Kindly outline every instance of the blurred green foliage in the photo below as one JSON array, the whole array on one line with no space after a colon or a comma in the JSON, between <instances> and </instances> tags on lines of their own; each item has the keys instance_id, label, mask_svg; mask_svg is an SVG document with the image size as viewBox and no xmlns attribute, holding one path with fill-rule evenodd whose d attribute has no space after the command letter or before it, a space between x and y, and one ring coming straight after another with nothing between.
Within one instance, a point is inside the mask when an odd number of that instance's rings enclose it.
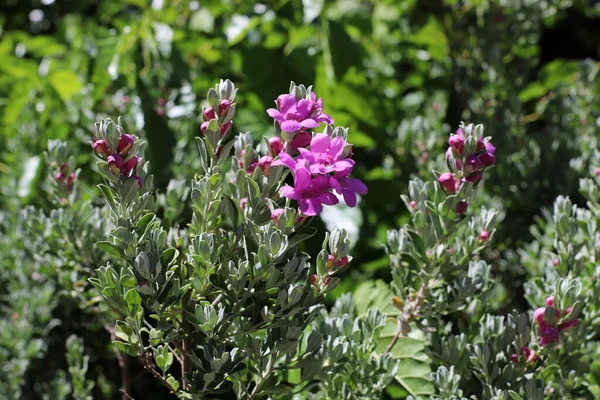
<instances>
[{"instance_id":1,"label":"blurred green foliage","mask_svg":"<svg viewBox=\"0 0 600 400\"><path fill-rule=\"evenodd\" d=\"M343 209L339 212L352 224L359 220L353 266L336 292L352 291L360 280L389 277L388 261L382 249L387 229L401 225L408 218L399 194L405 193L409 175L428 176L433 168L442 164L447 135L462 119L484 124L498 150L499 159L486 184L487 195L507 217L497 233L497 251L488 254L501 288L496 299L496 308L524 307L521 285L525 273L515 262L514 250L531 237L526 228L560 192L582 202L577 192L577 178L595 168L590 153L597 148L600 110L596 60L600 57L599 3L594 1L480 0L274 0L270 1L104 0L4 0L0 6L0 246L3 264L0 275L0 322L4 345L0 346L1 392L7 398L40 398L65 377L51 374L56 369L67 369L64 343L74 330L92 349L89 370L97 383L93 389L95 398L115 396L119 378L109 369L117 362L105 354L108 341L92 335L106 332L82 312L69 294L72 284L31 277L40 267L24 242L16 243L17 213L27 205L50 209L43 154L49 138L67 140L75 155L89 199L100 179L91 172L89 142L98 118L122 114L125 126L148 141L148 154L158 186L165 189L170 179L190 179L198 166L194 138L199 132L201 100L219 78L230 78L240 89L234 131L251 131L257 138L272 133L273 125L265 111L289 85L289 81L313 85L337 125L349 126L359 177L367 183L370 193L361 200L359 217ZM189 209L172 218L183 224L188 223ZM326 217L314 224L325 230Z\"/></svg>"}]
</instances>

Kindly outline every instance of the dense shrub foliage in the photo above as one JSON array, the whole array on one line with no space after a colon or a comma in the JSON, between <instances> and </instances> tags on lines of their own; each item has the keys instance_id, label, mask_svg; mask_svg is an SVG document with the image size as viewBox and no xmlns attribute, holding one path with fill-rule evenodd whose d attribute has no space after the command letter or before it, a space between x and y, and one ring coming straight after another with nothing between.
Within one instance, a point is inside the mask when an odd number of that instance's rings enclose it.
<instances>
[{"instance_id":1,"label":"dense shrub foliage","mask_svg":"<svg viewBox=\"0 0 600 400\"><path fill-rule=\"evenodd\" d=\"M600 121L598 59L600 5L593 1L420 1L352 0L254 1L3 0L0 11L0 398L13 399L268 399L406 399L588 399L600 397L598 256L600 215Z\"/></svg>"}]
</instances>

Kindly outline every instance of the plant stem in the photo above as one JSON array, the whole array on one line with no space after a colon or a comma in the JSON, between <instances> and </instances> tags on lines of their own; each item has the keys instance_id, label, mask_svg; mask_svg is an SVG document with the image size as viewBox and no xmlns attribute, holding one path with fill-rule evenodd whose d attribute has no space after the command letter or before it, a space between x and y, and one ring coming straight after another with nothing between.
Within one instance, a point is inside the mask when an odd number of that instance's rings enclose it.
<instances>
[{"instance_id":1,"label":"plant stem","mask_svg":"<svg viewBox=\"0 0 600 400\"><path fill-rule=\"evenodd\" d=\"M189 383L187 379L187 375L191 368L190 360L188 355L191 349L191 345L190 340L188 334L189 328L189 324L186 317L185 312L185 308L190 299L190 295L188 291L184 296L182 300L182 312L181 316L182 320L181 327L183 335L182 343L181 348L181 361L182 383L183 390L189 390Z\"/></svg>"}]
</instances>

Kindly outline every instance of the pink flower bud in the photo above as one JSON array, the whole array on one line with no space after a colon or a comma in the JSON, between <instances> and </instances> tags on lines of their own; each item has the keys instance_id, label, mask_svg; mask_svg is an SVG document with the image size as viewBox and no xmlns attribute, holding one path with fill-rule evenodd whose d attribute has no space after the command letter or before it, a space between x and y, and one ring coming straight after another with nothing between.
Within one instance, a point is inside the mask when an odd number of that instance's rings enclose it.
<instances>
[{"instance_id":1,"label":"pink flower bud","mask_svg":"<svg viewBox=\"0 0 600 400\"><path fill-rule=\"evenodd\" d=\"M62 164L61 164L60 168L60 172L64 174L68 172L69 168L69 164L68 163L64 163Z\"/></svg>"},{"instance_id":2,"label":"pink flower bud","mask_svg":"<svg viewBox=\"0 0 600 400\"><path fill-rule=\"evenodd\" d=\"M579 320L577 319L573 319L568 321L567 321L560 324L556 327L558 328L559 332L563 332L564 330L572 328L577 326L579 322Z\"/></svg>"},{"instance_id":3,"label":"pink flower bud","mask_svg":"<svg viewBox=\"0 0 600 400\"><path fill-rule=\"evenodd\" d=\"M468 203L464 201L462 201L458 203L455 210L457 214L462 214L466 212L468 208Z\"/></svg>"},{"instance_id":4,"label":"pink flower bud","mask_svg":"<svg viewBox=\"0 0 600 400\"><path fill-rule=\"evenodd\" d=\"M553 261L553 265L556 267L557 265L558 267L559 261L558 259L554 259Z\"/></svg>"},{"instance_id":5,"label":"pink flower bud","mask_svg":"<svg viewBox=\"0 0 600 400\"><path fill-rule=\"evenodd\" d=\"M221 126L220 131L221 136L223 136L227 134L231 128L232 126L232 121L230 121L225 124Z\"/></svg>"},{"instance_id":6,"label":"pink flower bud","mask_svg":"<svg viewBox=\"0 0 600 400\"><path fill-rule=\"evenodd\" d=\"M206 135L207 127L208 129L209 123L211 121L206 121L202 123L200 127L200 130L203 135Z\"/></svg>"},{"instance_id":7,"label":"pink flower bud","mask_svg":"<svg viewBox=\"0 0 600 400\"><path fill-rule=\"evenodd\" d=\"M281 138L277 137L274 137L269 139L269 143L272 155L275 157L280 154L283 149L283 142Z\"/></svg>"},{"instance_id":8,"label":"pink flower bud","mask_svg":"<svg viewBox=\"0 0 600 400\"><path fill-rule=\"evenodd\" d=\"M74 184L74 182L76 177L75 173L71 173L67 178L65 182L67 186L67 188L69 192L72 191Z\"/></svg>"},{"instance_id":9,"label":"pink flower bud","mask_svg":"<svg viewBox=\"0 0 600 400\"><path fill-rule=\"evenodd\" d=\"M539 307L541 308L537 308L534 312L534 318L536 322L542 331L548 327L544 317L545 313L545 307Z\"/></svg>"},{"instance_id":10,"label":"pink flower bud","mask_svg":"<svg viewBox=\"0 0 600 400\"><path fill-rule=\"evenodd\" d=\"M456 181L454 175L451 173L448 172L441 174L438 179L438 181L444 189L451 193L455 193L456 191Z\"/></svg>"},{"instance_id":11,"label":"pink flower bud","mask_svg":"<svg viewBox=\"0 0 600 400\"><path fill-rule=\"evenodd\" d=\"M326 269L330 269L334 264L335 260L335 257L334 256L330 254L328 257L325 265Z\"/></svg>"},{"instance_id":12,"label":"pink flower bud","mask_svg":"<svg viewBox=\"0 0 600 400\"><path fill-rule=\"evenodd\" d=\"M64 180L65 177L63 173L61 172L57 172L59 173L56 173L54 177L56 181L57 181L61 182L60 181Z\"/></svg>"},{"instance_id":13,"label":"pink flower bud","mask_svg":"<svg viewBox=\"0 0 600 400\"><path fill-rule=\"evenodd\" d=\"M248 166L246 169L246 172L251 175L254 172L258 165L258 162L256 161L252 161Z\"/></svg>"},{"instance_id":14,"label":"pink flower bud","mask_svg":"<svg viewBox=\"0 0 600 400\"><path fill-rule=\"evenodd\" d=\"M333 277L330 276L326 277L323 281L323 286L326 286L331 282L332 278Z\"/></svg>"},{"instance_id":15,"label":"pink flower bud","mask_svg":"<svg viewBox=\"0 0 600 400\"><path fill-rule=\"evenodd\" d=\"M348 256L342 256L335 264L336 266L340 268L344 268L348 266L349 262L349 260Z\"/></svg>"},{"instance_id":16,"label":"pink flower bud","mask_svg":"<svg viewBox=\"0 0 600 400\"><path fill-rule=\"evenodd\" d=\"M312 137L310 133L306 132L299 132L299 133L295 135L291 142L291 146L292 150L296 150L299 148L305 148L310 145L310 144Z\"/></svg>"},{"instance_id":17,"label":"pink flower bud","mask_svg":"<svg viewBox=\"0 0 600 400\"><path fill-rule=\"evenodd\" d=\"M600 177L600 167L596 168L596 176L599 177Z\"/></svg>"},{"instance_id":18,"label":"pink flower bud","mask_svg":"<svg viewBox=\"0 0 600 400\"><path fill-rule=\"evenodd\" d=\"M134 139L132 135L126 134L121 134L117 147L117 152L122 156L127 156L132 148L134 144Z\"/></svg>"},{"instance_id":19,"label":"pink flower bud","mask_svg":"<svg viewBox=\"0 0 600 400\"><path fill-rule=\"evenodd\" d=\"M202 114L203 116L204 121L209 121L216 118L216 116L213 108L209 107L207 108L203 108Z\"/></svg>"},{"instance_id":20,"label":"pink flower bud","mask_svg":"<svg viewBox=\"0 0 600 400\"><path fill-rule=\"evenodd\" d=\"M133 179L137 181L139 188L142 188L143 184L143 179L140 177L135 175L130 178L131 179Z\"/></svg>"},{"instance_id":21,"label":"pink flower bud","mask_svg":"<svg viewBox=\"0 0 600 400\"><path fill-rule=\"evenodd\" d=\"M258 164L258 165L262 171L265 176L269 176L270 169L273 158L270 156L264 156L259 159Z\"/></svg>"},{"instance_id":22,"label":"pink flower bud","mask_svg":"<svg viewBox=\"0 0 600 400\"><path fill-rule=\"evenodd\" d=\"M546 298L545 303L548 307L553 307L554 309L555 305L554 300L554 296L550 296Z\"/></svg>"},{"instance_id":23,"label":"pink flower bud","mask_svg":"<svg viewBox=\"0 0 600 400\"><path fill-rule=\"evenodd\" d=\"M411 202L410 200L409 206L414 209L416 209L417 205L417 204L413 199Z\"/></svg>"},{"instance_id":24,"label":"pink flower bud","mask_svg":"<svg viewBox=\"0 0 600 400\"><path fill-rule=\"evenodd\" d=\"M309 276L309 283L312 285L316 285L318 281L318 276L315 274L313 274Z\"/></svg>"},{"instance_id":25,"label":"pink flower bud","mask_svg":"<svg viewBox=\"0 0 600 400\"><path fill-rule=\"evenodd\" d=\"M484 230L480 233L479 238L479 240L484 242L488 240L490 236L490 233L488 231Z\"/></svg>"},{"instance_id":26,"label":"pink flower bud","mask_svg":"<svg viewBox=\"0 0 600 400\"><path fill-rule=\"evenodd\" d=\"M462 154L464 147L464 136L456 134L449 137L448 142L449 146L456 151L456 153L462 156Z\"/></svg>"},{"instance_id":27,"label":"pink flower bud","mask_svg":"<svg viewBox=\"0 0 600 400\"><path fill-rule=\"evenodd\" d=\"M97 140L92 144L93 150L97 156L104 159L110 152L110 150L106 141L104 140Z\"/></svg>"},{"instance_id":28,"label":"pink flower bud","mask_svg":"<svg viewBox=\"0 0 600 400\"><path fill-rule=\"evenodd\" d=\"M229 110L231 105L232 104L230 100L224 99L220 101L218 109L219 116L225 116Z\"/></svg>"},{"instance_id":29,"label":"pink flower bud","mask_svg":"<svg viewBox=\"0 0 600 400\"><path fill-rule=\"evenodd\" d=\"M515 354L513 353L510 357L511 361L516 364L519 362L517 354Z\"/></svg>"},{"instance_id":30,"label":"pink flower bud","mask_svg":"<svg viewBox=\"0 0 600 400\"><path fill-rule=\"evenodd\" d=\"M271 213L271 218L275 223L279 222L279 219L284 212L285 210L282 208L276 208L278 209L274 209Z\"/></svg>"},{"instance_id":31,"label":"pink flower bud","mask_svg":"<svg viewBox=\"0 0 600 400\"><path fill-rule=\"evenodd\" d=\"M549 344L558 342L559 340L559 330L553 327L548 327L544 329L542 329L542 331L539 337L540 338L539 342L541 346L544 346Z\"/></svg>"},{"instance_id":32,"label":"pink flower bud","mask_svg":"<svg viewBox=\"0 0 600 400\"><path fill-rule=\"evenodd\" d=\"M167 102L167 100L163 98L159 98L158 101L159 106L164 106Z\"/></svg>"},{"instance_id":33,"label":"pink flower bud","mask_svg":"<svg viewBox=\"0 0 600 400\"><path fill-rule=\"evenodd\" d=\"M245 197L241 199L240 200L240 207L243 211L246 207L248 199Z\"/></svg>"},{"instance_id":34,"label":"pink flower bud","mask_svg":"<svg viewBox=\"0 0 600 400\"><path fill-rule=\"evenodd\" d=\"M109 156L107 160L108 161L108 165L113 174L118 175L121 171L123 167L124 162L122 157L118 154L114 154L110 156Z\"/></svg>"},{"instance_id":35,"label":"pink flower bud","mask_svg":"<svg viewBox=\"0 0 600 400\"><path fill-rule=\"evenodd\" d=\"M434 103L433 105L433 109L436 113L437 112L440 110L440 105L438 103Z\"/></svg>"},{"instance_id":36,"label":"pink flower bud","mask_svg":"<svg viewBox=\"0 0 600 400\"><path fill-rule=\"evenodd\" d=\"M124 175L128 175L133 171L134 171L138 164L139 160L138 156L133 156L133 157L126 161L123 165L123 173Z\"/></svg>"}]
</instances>

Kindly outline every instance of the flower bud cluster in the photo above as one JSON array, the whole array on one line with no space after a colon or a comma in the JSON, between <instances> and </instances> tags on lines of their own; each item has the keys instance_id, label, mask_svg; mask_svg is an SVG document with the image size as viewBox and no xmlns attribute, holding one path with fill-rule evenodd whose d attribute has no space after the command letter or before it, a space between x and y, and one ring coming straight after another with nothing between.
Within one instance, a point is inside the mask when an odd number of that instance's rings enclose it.
<instances>
[{"instance_id":1,"label":"flower bud cluster","mask_svg":"<svg viewBox=\"0 0 600 400\"><path fill-rule=\"evenodd\" d=\"M489 138L483 138L482 133L483 127L479 125L475 127L471 124L467 126L461 125L455 134L450 136L448 143L449 147L446 153L446 159L450 172L443 173L438 177L438 181L442 188L449 194L457 194L461 189L465 182L470 182L476 184L481 180L486 169L494 165L496 160L495 153L495 147L490 143ZM456 204L456 213L461 214L466 212L468 208L468 202L463 200Z\"/></svg>"},{"instance_id":2,"label":"flower bud cluster","mask_svg":"<svg viewBox=\"0 0 600 400\"><path fill-rule=\"evenodd\" d=\"M202 113L203 121L200 127L201 133L206 136L210 133L216 134L217 137L225 137L231 131L233 118L235 114L236 105L234 102L237 90L232 82L228 80L222 81L209 91L207 98L209 103L209 107L203 107Z\"/></svg>"},{"instance_id":3,"label":"flower bud cluster","mask_svg":"<svg viewBox=\"0 0 600 400\"><path fill-rule=\"evenodd\" d=\"M575 318L568 319L572 310L572 306L563 311L559 310L555 307L554 296L549 296L546 300L546 307L537 308L534 312L534 317L539 329L538 339L541 346L545 346L559 341L561 333L570 328L576 327L579 323L579 319Z\"/></svg>"},{"instance_id":4,"label":"flower bud cluster","mask_svg":"<svg viewBox=\"0 0 600 400\"><path fill-rule=\"evenodd\" d=\"M108 131L108 126L113 122L109 120L105 120L96 124L97 128L97 135L90 143L95 154L100 160L105 161L109 172L115 177L126 179L135 179L138 183L139 187L142 187L143 181L141 177L136 175L136 171L141 162L141 158L138 157L133 150L136 143L136 138L132 135L122 132L120 125L116 126L119 137L113 137Z\"/></svg>"}]
</instances>

